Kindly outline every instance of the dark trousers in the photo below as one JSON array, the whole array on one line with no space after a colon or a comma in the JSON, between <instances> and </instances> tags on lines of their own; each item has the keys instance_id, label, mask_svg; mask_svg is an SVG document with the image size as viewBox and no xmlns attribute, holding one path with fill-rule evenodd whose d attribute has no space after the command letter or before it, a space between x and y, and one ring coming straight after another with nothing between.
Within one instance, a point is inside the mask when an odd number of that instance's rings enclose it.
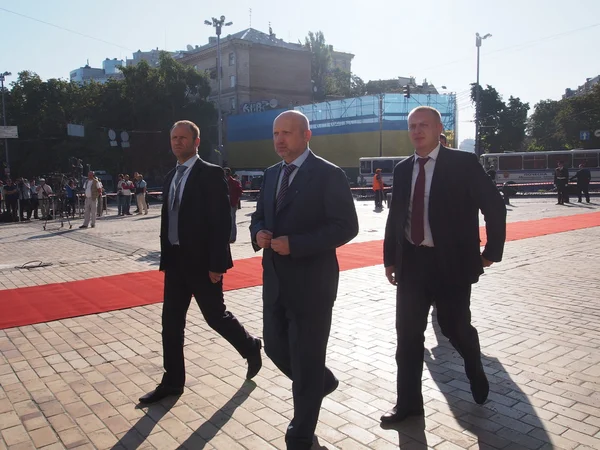
<instances>
[{"instance_id":1,"label":"dark trousers","mask_svg":"<svg viewBox=\"0 0 600 450\"><path fill-rule=\"evenodd\" d=\"M567 184L565 183L558 182L556 186L557 188L557 195L558 203L560 204L564 204L565 202L569 202L567 190Z\"/></svg>"},{"instance_id":2,"label":"dark trousers","mask_svg":"<svg viewBox=\"0 0 600 450\"><path fill-rule=\"evenodd\" d=\"M38 209L39 203L37 198L33 198L33 196L30 200L31 210L32 208L33 214L35 219L38 219Z\"/></svg>"},{"instance_id":3,"label":"dark trousers","mask_svg":"<svg viewBox=\"0 0 600 450\"><path fill-rule=\"evenodd\" d=\"M249 335L245 329L231 312L227 311L224 301L222 281L214 284L210 281L207 269L201 272L194 269L193 262L184 258L177 247L174 251L173 264L165 271L164 298L162 321L163 354L165 373L161 383L173 387L183 387L185 383L184 342L184 333L186 322L186 316L193 294L208 325L230 343L240 354L243 358L247 358L256 348L257 343L254 338Z\"/></svg>"},{"instance_id":4,"label":"dark trousers","mask_svg":"<svg viewBox=\"0 0 600 450\"><path fill-rule=\"evenodd\" d=\"M286 434L287 449L310 449L317 423L324 392L335 383L335 376L325 365L327 343L331 327L332 307L324 307L318 311L293 311L283 305L281 301L271 304L263 304L264 330L263 335L266 353L276 366L289 378L293 381L292 388L294 407L294 415Z\"/></svg>"},{"instance_id":5,"label":"dark trousers","mask_svg":"<svg viewBox=\"0 0 600 450\"><path fill-rule=\"evenodd\" d=\"M10 198L6 200L6 207L13 221L17 221L19 217L18 212L18 199Z\"/></svg>"},{"instance_id":6,"label":"dark trousers","mask_svg":"<svg viewBox=\"0 0 600 450\"><path fill-rule=\"evenodd\" d=\"M376 190L375 192L374 190L375 196L375 207L378 208L382 208L383 199L384 191L382 190Z\"/></svg>"},{"instance_id":7,"label":"dark trousers","mask_svg":"<svg viewBox=\"0 0 600 450\"><path fill-rule=\"evenodd\" d=\"M579 183L577 184L578 192L578 201L581 202L582 200L582 194L585 195L586 201L588 203L590 202L589 189L589 183Z\"/></svg>"},{"instance_id":8,"label":"dark trousers","mask_svg":"<svg viewBox=\"0 0 600 450\"><path fill-rule=\"evenodd\" d=\"M436 249L416 247L404 241L402 267L397 288L397 308L396 325L398 341L396 359L398 367L397 384L397 406L401 409L417 410L423 408L423 399L421 390L424 350L424 333L426 329L428 315L431 305L435 301L438 322L443 335L448 338L453 346L464 359L467 377L471 380L482 370L479 339L477 331L471 324L470 299L471 285L454 285L446 283L437 276Z\"/></svg>"},{"instance_id":9,"label":"dark trousers","mask_svg":"<svg viewBox=\"0 0 600 450\"><path fill-rule=\"evenodd\" d=\"M21 199L20 202L20 216L21 220L29 220L31 217L32 212L31 203L31 199Z\"/></svg>"}]
</instances>

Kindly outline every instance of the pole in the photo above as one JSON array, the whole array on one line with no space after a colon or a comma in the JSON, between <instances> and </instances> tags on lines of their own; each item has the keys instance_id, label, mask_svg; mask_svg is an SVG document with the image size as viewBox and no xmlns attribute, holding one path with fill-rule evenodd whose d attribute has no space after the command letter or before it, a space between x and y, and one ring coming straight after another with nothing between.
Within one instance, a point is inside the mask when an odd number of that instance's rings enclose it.
<instances>
[{"instance_id":1,"label":"pole","mask_svg":"<svg viewBox=\"0 0 600 450\"><path fill-rule=\"evenodd\" d=\"M5 106L4 84L4 80L5 78L4 74L0 74L0 81L1 85L0 87L2 94L2 104L3 122L5 128L7 125ZM9 174L10 172L9 153L8 140L6 137L4 140L5 146L6 162L6 166Z\"/></svg>"},{"instance_id":2,"label":"pole","mask_svg":"<svg viewBox=\"0 0 600 450\"><path fill-rule=\"evenodd\" d=\"M480 108L480 86L479 82L480 64L480 53L481 39L478 33L476 36L477 57L476 80L476 92L475 105L476 109L475 114L475 152L478 157L482 156L481 155L480 146L480 138L479 134L480 122L479 114Z\"/></svg>"},{"instance_id":3,"label":"pole","mask_svg":"<svg viewBox=\"0 0 600 450\"><path fill-rule=\"evenodd\" d=\"M381 157L383 156L382 141L383 109L383 93L380 93L379 96L379 156Z\"/></svg>"},{"instance_id":4,"label":"pole","mask_svg":"<svg viewBox=\"0 0 600 450\"><path fill-rule=\"evenodd\" d=\"M224 153L222 138L222 118L221 95L222 84L221 75L221 51L220 46L221 24L216 25L217 43L217 71L218 93L218 101L217 105L218 113L218 146L222 159L222 163L225 163L226 159Z\"/></svg>"}]
</instances>

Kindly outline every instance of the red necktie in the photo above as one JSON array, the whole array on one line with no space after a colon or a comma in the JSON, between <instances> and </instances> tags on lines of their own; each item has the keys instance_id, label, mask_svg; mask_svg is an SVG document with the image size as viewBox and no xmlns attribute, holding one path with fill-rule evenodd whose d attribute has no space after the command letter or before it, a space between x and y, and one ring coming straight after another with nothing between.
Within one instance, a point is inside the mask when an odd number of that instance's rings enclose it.
<instances>
[{"instance_id":1,"label":"red necktie","mask_svg":"<svg viewBox=\"0 0 600 450\"><path fill-rule=\"evenodd\" d=\"M424 208L425 186L426 177L424 167L427 161L431 158L427 157L425 158L417 158L417 162L419 163L419 172L415 184L412 204L411 221L411 238L415 246L419 246L424 240L425 235L424 230Z\"/></svg>"}]
</instances>

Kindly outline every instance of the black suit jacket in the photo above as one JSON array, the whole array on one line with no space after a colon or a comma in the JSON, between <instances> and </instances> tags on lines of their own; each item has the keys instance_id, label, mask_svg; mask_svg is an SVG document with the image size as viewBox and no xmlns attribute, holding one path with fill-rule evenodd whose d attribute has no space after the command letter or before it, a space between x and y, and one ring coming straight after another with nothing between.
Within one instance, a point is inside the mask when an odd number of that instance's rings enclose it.
<instances>
[{"instance_id":1,"label":"black suit jacket","mask_svg":"<svg viewBox=\"0 0 600 450\"><path fill-rule=\"evenodd\" d=\"M434 277L441 276L445 282L454 284L475 283L483 272L480 250L479 221L479 210L483 213L486 222L487 242L482 255L487 259L494 262L501 261L506 234L506 210L502 197L492 181L487 175L474 154L446 148L441 146L436 162L431 184L429 203L429 224L432 232L439 274L432 269ZM402 265L402 250L405 239L405 227L407 222L410 199L414 158L407 158L395 166L392 202L387 220L384 243L384 263L386 267L396 266L396 276L399 277Z\"/></svg>"},{"instance_id":2,"label":"black suit jacket","mask_svg":"<svg viewBox=\"0 0 600 450\"><path fill-rule=\"evenodd\" d=\"M199 159L190 170L183 192L179 209L178 232L180 248L190 265L198 270L224 273L233 266L229 244L231 228L231 213L228 195L228 188L222 168ZM175 172L175 168L167 174L163 190L163 198L160 239L161 243L161 251L160 270L168 270L172 262L172 247L168 238L168 214L170 187Z\"/></svg>"},{"instance_id":3,"label":"black suit jacket","mask_svg":"<svg viewBox=\"0 0 600 450\"><path fill-rule=\"evenodd\" d=\"M263 299L265 303L275 302L279 299L292 309L299 311L309 310L314 312L323 307L331 308L336 298L339 276L339 267L335 250L356 236L358 232L358 221L355 206L345 173L338 167L310 152L308 157L298 170L290 185L280 211L276 214L276 192L282 164L278 163L265 171L256 211L252 215L250 230L254 249L261 250L256 243L256 234L263 229L273 232L273 237L289 236L290 255L282 256L269 249L263 251Z\"/></svg>"}]
</instances>

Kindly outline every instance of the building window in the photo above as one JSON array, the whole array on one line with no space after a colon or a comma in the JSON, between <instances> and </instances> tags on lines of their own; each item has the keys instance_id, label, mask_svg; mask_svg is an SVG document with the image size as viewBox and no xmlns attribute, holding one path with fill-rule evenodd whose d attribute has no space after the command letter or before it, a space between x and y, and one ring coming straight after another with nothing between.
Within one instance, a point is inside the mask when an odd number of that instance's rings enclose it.
<instances>
[{"instance_id":1,"label":"building window","mask_svg":"<svg viewBox=\"0 0 600 450\"><path fill-rule=\"evenodd\" d=\"M229 66L231 66L235 65L235 54L232 52L230 52L229 55Z\"/></svg>"},{"instance_id":2,"label":"building window","mask_svg":"<svg viewBox=\"0 0 600 450\"><path fill-rule=\"evenodd\" d=\"M236 111L236 99L237 98L234 97L230 98L230 108L232 112L235 111Z\"/></svg>"},{"instance_id":3,"label":"building window","mask_svg":"<svg viewBox=\"0 0 600 450\"><path fill-rule=\"evenodd\" d=\"M236 77L235 75L231 75L230 78L230 87L233 88L236 86Z\"/></svg>"}]
</instances>

